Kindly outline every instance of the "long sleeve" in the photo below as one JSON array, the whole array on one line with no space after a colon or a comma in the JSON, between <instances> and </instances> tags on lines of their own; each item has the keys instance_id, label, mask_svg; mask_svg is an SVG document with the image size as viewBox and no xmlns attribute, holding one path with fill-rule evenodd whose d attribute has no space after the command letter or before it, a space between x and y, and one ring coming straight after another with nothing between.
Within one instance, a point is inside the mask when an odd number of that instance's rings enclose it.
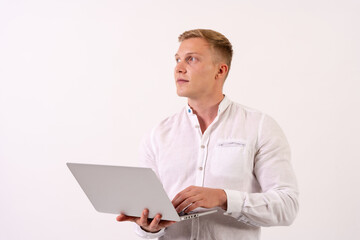
<instances>
[{"instance_id":1,"label":"long sleeve","mask_svg":"<svg viewBox=\"0 0 360 240\"><path fill-rule=\"evenodd\" d=\"M254 163L254 173L261 187L261 193L248 193L235 190L225 189L228 200L227 210L225 214L233 217L240 221L256 226L269 226L290 225L294 220L298 211L298 189L295 176L290 161L290 149L287 141L282 131L275 121L268 116L264 115L260 123Z\"/></svg>"},{"instance_id":2,"label":"long sleeve","mask_svg":"<svg viewBox=\"0 0 360 240\"><path fill-rule=\"evenodd\" d=\"M158 176L158 170L156 164L156 152L154 141L154 132L156 128L154 128L146 134L143 138L139 148L139 163L141 167L146 167L151 168Z\"/></svg>"},{"instance_id":3,"label":"long sleeve","mask_svg":"<svg viewBox=\"0 0 360 240\"><path fill-rule=\"evenodd\" d=\"M157 166L156 168L155 159L154 146L152 140L153 142L153 134L154 130L151 131L151 132L144 137L139 149L139 157L140 165L143 167L147 167L152 168L154 172L158 175ZM164 229L156 233L152 233L144 231L141 227L134 223L135 225L135 231L137 235L143 238L147 239L151 239L158 238L164 235Z\"/></svg>"}]
</instances>

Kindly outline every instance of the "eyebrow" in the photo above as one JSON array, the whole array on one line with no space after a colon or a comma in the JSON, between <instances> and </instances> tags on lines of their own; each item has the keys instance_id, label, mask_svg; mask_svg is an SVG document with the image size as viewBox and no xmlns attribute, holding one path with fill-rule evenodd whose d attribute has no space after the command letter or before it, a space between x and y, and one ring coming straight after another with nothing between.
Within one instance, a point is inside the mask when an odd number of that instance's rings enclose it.
<instances>
[{"instance_id":1,"label":"eyebrow","mask_svg":"<svg viewBox=\"0 0 360 240\"><path fill-rule=\"evenodd\" d=\"M196 52L189 52L185 54L185 56L188 55L194 54L198 55L202 55ZM176 52L175 57L178 56L179 56Z\"/></svg>"}]
</instances>

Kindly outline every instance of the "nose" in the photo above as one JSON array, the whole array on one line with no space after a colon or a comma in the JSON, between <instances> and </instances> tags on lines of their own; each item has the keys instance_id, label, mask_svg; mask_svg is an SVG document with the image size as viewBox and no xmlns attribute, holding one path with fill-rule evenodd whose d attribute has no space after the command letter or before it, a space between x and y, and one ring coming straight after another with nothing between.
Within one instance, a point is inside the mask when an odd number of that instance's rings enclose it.
<instances>
[{"instance_id":1,"label":"nose","mask_svg":"<svg viewBox=\"0 0 360 240\"><path fill-rule=\"evenodd\" d=\"M175 72L178 73L186 73L186 69L183 62L181 61L177 63L175 67Z\"/></svg>"}]
</instances>

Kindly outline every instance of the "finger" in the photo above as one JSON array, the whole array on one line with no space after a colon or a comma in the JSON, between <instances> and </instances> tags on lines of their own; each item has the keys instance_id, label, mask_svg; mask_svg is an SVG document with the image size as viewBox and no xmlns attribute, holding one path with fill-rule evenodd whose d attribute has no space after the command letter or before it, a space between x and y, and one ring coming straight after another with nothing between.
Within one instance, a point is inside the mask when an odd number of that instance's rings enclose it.
<instances>
[{"instance_id":1,"label":"finger","mask_svg":"<svg viewBox=\"0 0 360 240\"><path fill-rule=\"evenodd\" d=\"M159 214L157 214L153 220L151 222L148 228L153 231L155 231L159 230L159 224L161 219L161 215Z\"/></svg>"},{"instance_id":2,"label":"finger","mask_svg":"<svg viewBox=\"0 0 360 240\"><path fill-rule=\"evenodd\" d=\"M184 194L188 193L190 191L194 188L194 186L190 186L186 188L180 192L174 197L172 201L173 205L178 204L178 200L179 202L180 200Z\"/></svg>"},{"instance_id":3,"label":"finger","mask_svg":"<svg viewBox=\"0 0 360 240\"><path fill-rule=\"evenodd\" d=\"M149 225L148 222L148 217L149 211L148 209L144 209L142 213L141 218L139 220L139 225L143 227L147 227Z\"/></svg>"},{"instance_id":4,"label":"finger","mask_svg":"<svg viewBox=\"0 0 360 240\"><path fill-rule=\"evenodd\" d=\"M202 207L202 203L204 202L201 201L197 201L195 202L187 208L187 209L183 212L188 213L194 210L199 207Z\"/></svg>"},{"instance_id":5,"label":"finger","mask_svg":"<svg viewBox=\"0 0 360 240\"><path fill-rule=\"evenodd\" d=\"M124 214L120 214L120 215L116 217L116 220L120 222L125 221L130 221L134 222L136 221L138 217L136 217L128 216Z\"/></svg>"},{"instance_id":6,"label":"finger","mask_svg":"<svg viewBox=\"0 0 360 240\"><path fill-rule=\"evenodd\" d=\"M183 194L186 194L184 193L186 192L182 191L180 192L173 198L172 203L174 206L178 205L182 198L183 198Z\"/></svg>"},{"instance_id":7,"label":"finger","mask_svg":"<svg viewBox=\"0 0 360 240\"><path fill-rule=\"evenodd\" d=\"M183 193L176 198L178 199L174 199L172 202L173 206L176 208L183 202L187 199L192 197L196 194L195 192L191 190L192 191L188 191Z\"/></svg>"},{"instance_id":8,"label":"finger","mask_svg":"<svg viewBox=\"0 0 360 240\"><path fill-rule=\"evenodd\" d=\"M164 228L169 226L177 222L175 221L167 221L161 220L163 221L160 221L159 225Z\"/></svg>"},{"instance_id":9,"label":"finger","mask_svg":"<svg viewBox=\"0 0 360 240\"><path fill-rule=\"evenodd\" d=\"M186 193L182 195L175 201L173 203L174 208L179 209L180 211L184 208L189 204L191 203L190 201L188 204L187 200L193 196L187 193ZM187 205L183 206L183 205L187 203ZM180 206L182 206L181 210L180 207Z\"/></svg>"},{"instance_id":10,"label":"finger","mask_svg":"<svg viewBox=\"0 0 360 240\"><path fill-rule=\"evenodd\" d=\"M200 199L199 198L198 196L192 196L186 199L176 207L176 211L179 212L183 211L183 210L196 201Z\"/></svg>"}]
</instances>

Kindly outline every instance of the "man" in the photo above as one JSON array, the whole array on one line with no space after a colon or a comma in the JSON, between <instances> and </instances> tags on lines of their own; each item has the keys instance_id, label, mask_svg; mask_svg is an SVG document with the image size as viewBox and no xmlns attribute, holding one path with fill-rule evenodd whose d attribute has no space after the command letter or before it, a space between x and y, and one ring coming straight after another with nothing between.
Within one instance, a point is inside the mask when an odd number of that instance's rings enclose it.
<instances>
[{"instance_id":1,"label":"man","mask_svg":"<svg viewBox=\"0 0 360 240\"><path fill-rule=\"evenodd\" d=\"M117 217L117 221L134 221L138 226L136 232L141 236L146 238L177 239L260 239L260 226L290 225L298 212L298 193L296 181L290 162L290 150L284 134L274 120L262 113L233 102L223 94L223 86L231 65L232 53L232 45L224 35L211 30L197 29L184 32L179 37L180 46L176 54L175 80L178 95L188 99L188 104L181 112L162 121L145 139L141 148L140 158L143 166L150 167L156 172L177 211L189 212L199 207L206 208L218 208L219 212L198 218L177 223L161 220L160 213L152 220L147 219L148 209L144 210L141 218L122 215Z\"/></svg>"}]
</instances>

